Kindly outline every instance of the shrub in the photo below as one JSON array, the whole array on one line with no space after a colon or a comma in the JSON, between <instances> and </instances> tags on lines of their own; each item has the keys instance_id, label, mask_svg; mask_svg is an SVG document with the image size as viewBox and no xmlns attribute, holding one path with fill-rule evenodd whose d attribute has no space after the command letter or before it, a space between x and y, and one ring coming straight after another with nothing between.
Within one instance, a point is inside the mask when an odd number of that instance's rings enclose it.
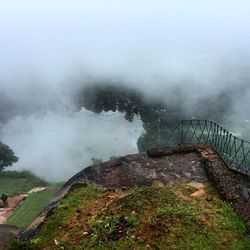
<instances>
[{"instance_id":1,"label":"shrub","mask_svg":"<svg viewBox=\"0 0 250 250\"><path fill-rule=\"evenodd\" d=\"M14 163L18 161L18 159L15 155L12 149L9 148L9 146L0 142L0 171L1 171L6 167L10 166Z\"/></svg>"}]
</instances>

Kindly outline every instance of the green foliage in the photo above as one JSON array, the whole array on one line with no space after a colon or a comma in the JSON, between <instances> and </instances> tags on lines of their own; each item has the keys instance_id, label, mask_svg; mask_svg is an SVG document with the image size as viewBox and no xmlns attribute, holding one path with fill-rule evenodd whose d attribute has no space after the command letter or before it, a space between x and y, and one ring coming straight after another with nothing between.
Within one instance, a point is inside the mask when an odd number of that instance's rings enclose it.
<instances>
[{"instance_id":1,"label":"green foliage","mask_svg":"<svg viewBox=\"0 0 250 250\"><path fill-rule=\"evenodd\" d=\"M234 228L235 232L238 234L244 235L245 231L246 231L246 227L243 221L237 216L235 216L235 213L232 207L227 204L228 203L222 202L221 208L217 210L217 214L215 216L220 230L227 230L230 228Z\"/></svg>"},{"instance_id":2,"label":"green foliage","mask_svg":"<svg viewBox=\"0 0 250 250\"><path fill-rule=\"evenodd\" d=\"M45 190L41 192L35 193L30 194L20 207L17 210L7 221L6 223L9 224L14 225L22 229L24 229L36 218L43 208L44 206L48 204L51 199L55 194L61 186L61 184L55 184L50 186Z\"/></svg>"},{"instance_id":3,"label":"green foliage","mask_svg":"<svg viewBox=\"0 0 250 250\"><path fill-rule=\"evenodd\" d=\"M88 222L88 225L89 223L92 234L92 239L96 241L98 241L100 240L104 242L108 242L110 240L115 240L118 234L119 226L120 222L120 218L117 216L113 216L115 217L107 217L103 220L99 219L93 219Z\"/></svg>"},{"instance_id":4,"label":"green foliage","mask_svg":"<svg viewBox=\"0 0 250 250\"><path fill-rule=\"evenodd\" d=\"M5 168L12 165L14 163L18 161L18 159L15 155L13 151L13 150L10 149L8 145L1 143L1 140L0 143L0 171L1 171Z\"/></svg>"},{"instance_id":5,"label":"green foliage","mask_svg":"<svg viewBox=\"0 0 250 250\"><path fill-rule=\"evenodd\" d=\"M91 238L97 245L101 245L106 243L110 241L110 240L114 241L119 240L120 237L123 232L124 228L128 229L128 228L133 226L137 224L138 222L136 218L132 216L107 216L102 219L94 218L88 221L88 223L90 227L91 234ZM101 244L99 244L99 241L101 241Z\"/></svg>"},{"instance_id":6,"label":"green foliage","mask_svg":"<svg viewBox=\"0 0 250 250\"><path fill-rule=\"evenodd\" d=\"M102 159L100 158L91 158L92 164L99 164L103 163Z\"/></svg>"},{"instance_id":7,"label":"green foliage","mask_svg":"<svg viewBox=\"0 0 250 250\"><path fill-rule=\"evenodd\" d=\"M13 170L15 171L4 171L0 173L0 176L3 177L10 178L14 178L18 179L19 178L23 178L36 179L38 180L39 178L39 181L45 185L46 185L47 182L46 182L35 175L30 171L28 170L17 171Z\"/></svg>"},{"instance_id":8,"label":"green foliage","mask_svg":"<svg viewBox=\"0 0 250 250\"><path fill-rule=\"evenodd\" d=\"M138 143L139 152L142 152L152 147L163 146L166 142L167 137L169 133L168 129L172 130L173 128L180 119L180 114L174 115L166 112L166 106L163 102L156 98L153 98L149 100L145 98L141 92L133 88L130 88L125 85L119 85L119 88L111 82L111 83L107 81L103 82L91 84L78 91L78 95L76 99L80 108L84 107L87 109L97 113L104 111L119 111L125 113L124 118L129 121L133 121L134 115L139 116L143 123L143 126L146 131L145 135L139 138Z\"/></svg>"},{"instance_id":9,"label":"green foliage","mask_svg":"<svg viewBox=\"0 0 250 250\"><path fill-rule=\"evenodd\" d=\"M172 216L185 216L185 217L189 216L194 216L196 213L195 207L186 205L184 206L170 207L166 207L157 209L156 213L156 217L159 218L163 219Z\"/></svg>"},{"instance_id":10,"label":"green foliage","mask_svg":"<svg viewBox=\"0 0 250 250\"><path fill-rule=\"evenodd\" d=\"M34 242L26 240L20 240L14 239L9 242L8 247L7 249L10 250L37 250L37 244Z\"/></svg>"},{"instance_id":11,"label":"green foliage","mask_svg":"<svg viewBox=\"0 0 250 250\"><path fill-rule=\"evenodd\" d=\"M162 129L160 130L151 130L144 134L140 136L137 142L139 152L144 152L147 150L152 148L163 147L166 145L167 138L170 136L171 132L169 129Z\"/></svg>"},{"instance_id":12,"label":"green foliage","mask_svg":"<svg viewBox=\"0 0 250 250\"><path fill-rule=\"evenodd\" d=\"M47 186L48 184L47 182L36 176L30 172L28 171L20 171L22 172L14 171L4 171L0 172L0 193L5 193L9 195L10 196L16 195L28 192L30 190L35 187L40 186Z\"/></svg>"},{"instance_id":13,"label":"green foliage","mask_svg":"<svg viewBox=\"0 0 250 250\"><path fill-rule=\"evenodd\" d=\"M250 249L250 240L246 234L246 229L241 219L237 216L229 205L223 202L216 195L210 203L204 198L197 198L193 204L177 196L175 190L168 186L162 187L155 185L148 187L143 187L135 188L130 191L124 196L124 192L121 191L119 199L113 199L120 193L90 185L89 186L73 191L61 203L55 210L52 216L46 221L38 235L29 242L20 243L20 241L16 244L26 244L30 247L35 245L36 249L98 249L102 250L117 249L137 249L141 250L146 249L178 249L187 250L191 249L198 250L203 249L207 250L220 249L243 250ZM182 190L182 193L190 196L191 192L183 183L178 190ZM214 192L207 188L206 192Z\"/></svg>"}]
</instances>

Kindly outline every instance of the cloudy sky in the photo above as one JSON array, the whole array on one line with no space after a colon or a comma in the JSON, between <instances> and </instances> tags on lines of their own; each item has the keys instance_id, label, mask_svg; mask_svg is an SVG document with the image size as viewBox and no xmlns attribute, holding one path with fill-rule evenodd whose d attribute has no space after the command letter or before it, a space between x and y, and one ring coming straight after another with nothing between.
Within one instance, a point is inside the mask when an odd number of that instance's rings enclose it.
<instances>
[{"instance_id":1,"label":"cloudy sky","mask_svg":"<svg viewBox=\"0 0 250 250\"><path fill-rule=\"evenodd\" d=\"M0 140L9 145L20 159L14 168L19 169L25 168L33 171L40 176L50 179L65 179L90 164L93 157L107 159L111 156L136 152L136 139L144 132L140 118L129 124L120 113L92 114L85 110L69 114L63 109L73 103L70 92L74 85L86 83L90 77L101 79L115 79L119 84L119 79L143 91L145 95L156 96L174 103L178 102L186 112L200 109L199 101L210 97L219 102L221 92L230 98L227 116L231 122L250 120L249 102L250 98L250 58L250 0L170 0L27 0L0 0L0 119ZM237 125L233 128L238 132L244 130ZM246 127L250 138L249 126L244 123L242 127Z\"/></svg>"},{"instance_id":2,"label":"cloudy sky","mask_svg":"<svg viewBox=\"0 0 250 250\"><path fill-rule=\"evenodd\" d=\"M179 71L185 70L191 63L198 64L203 60L211 67L222 60L246 60L250 50L250 1L234 0L230 1L222 0L215 1L181 0L170 1L166 0L123 0L84 0L80 1L38 0L9 1L0 0L0 76L17 74L36 75L52 78L63 78L67 74L71 74L75 71L115 72L122 73L135 69L142 73L162 71L167 67Z\"/></svg>"}]
</instances>

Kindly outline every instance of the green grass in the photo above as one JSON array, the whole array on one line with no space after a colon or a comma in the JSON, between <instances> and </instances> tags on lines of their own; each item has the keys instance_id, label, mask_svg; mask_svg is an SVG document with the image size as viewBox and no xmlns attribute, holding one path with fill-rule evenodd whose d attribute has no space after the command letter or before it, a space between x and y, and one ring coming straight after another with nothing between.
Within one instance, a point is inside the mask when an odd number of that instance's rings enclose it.
<instances>
[{"instance_id":1,"label":"green grass","mask_svg":"<svg viewBox=\"0 0 250 250\"><path fill-rule=\"evenodd\" d=\"M7 220L6 224L9 224L14 225L22 229L25 229L38 215L41 211L44 206L48 204L48 203L55 194L57 191L61 186L61 184L53 184L55 185L50 185L47 189L41 192L35 193L30 194L13 215Z\"/></svg>"},{"instance_id":2,"label":"green grass","mask_svg":"<svg viewBox=\"0 0 250 250\"><path fill-rule=\"evenodd\" d=\"M221 201L214 189L210 187L206 187L207 194L213 195L213 201L207 201L206 197L190 198L190 194L194 191L184 184L174 187L160 187L156 185L132 189L130 192L122 191L112 191L90 185L72 192L64 199L47 220L37 235L29 241L14 241L9 245L9 249L98 249L102 250L117 249L136 249L140 250L151 249L211 250L215 249L244 250L250 249L250 239L247 235L245 225L229 205ZM181 191L182 195L178 195Z\"/></svg>"},{"instance_id":3,"label":"green grass","mask_svg":"<svg viewBox=\"0 0 250 250\"><path fill-rule=\"evenodd\" d=\"M2 171L4 172L0 172L0 195L3 193L7 194L10 196L12 196L28 192L30 190L35 187L40 186L47 186L48 184L47 182L41 179L30 172L28 171L16 172L18 171Z\"/></svg>"},{"instance_id":4,"label":"green grass","mask_svg":"<svg viewBox=\"0 0 250 250\"><path fill-rule=\"evenodd\" d=\"M0 195L3 193L8 194L8 196L14 196L20 194L24 194L31 190L32 188L42 186L46 186L47 188L45 191L37 193L30 194L25 201L20 204L20 206L14 213L7 221L6 223L18 226L22 229L26 228L40 212L45 205L48 204L49 200L54 196L56 192L62 184L51 184L41 179L28 171L20 171L22 172L14 171L4 171L0 173Z\"/></svg>"}]
</instances>

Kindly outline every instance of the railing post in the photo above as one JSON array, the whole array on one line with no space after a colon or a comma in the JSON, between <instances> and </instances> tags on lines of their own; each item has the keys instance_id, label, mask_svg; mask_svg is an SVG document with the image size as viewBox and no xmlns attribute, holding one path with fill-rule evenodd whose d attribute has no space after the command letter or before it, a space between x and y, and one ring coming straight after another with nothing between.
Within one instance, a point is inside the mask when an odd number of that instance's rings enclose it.
<instances>
[{"instance_id":1,"label":"railing post","mask_svg":"<svg viewBox=\"0 0 250 250\"><path fill-rule=\"evenodd\" d=\"M181 135L180 142L183 143L184 143L184 130L183 132L184 128L184 123L183 125L184 121L182 119L181 124L181 130L180 137Z\"/></svg>"},{"instance_id":2,"label":"railing post","mask_svg":"<svg viewBox=\"0 0 250 250\"><path fill-rule=\"evenodd\" d=\"M219 135L219 127L216 123L216 127L215 138L215 148L218 149Z\"/></svg>"},{"instance_id":3,"label":"railing post","mask_svg":"<svg viewBox=\"0 0 250 250\"><path fill-rule=\"evenodd\" d=\"M181 120L167 140L167 144L174 135L177 140L179 139L179 143L198 143L204 139L206 145L211 145L218 153L222 157L229 167L237 170L240 172L249 174L250 170L250 142L240 139L232 135L232 134L216 123L210 121L202 120ZM190 129L191 137L190 139L188 133ZM209 127L208 122L210 125Z\"/></svg>"},{"instance_id":4,"label":"railing post","mask_svg":"<svg viewBox=\"0 0 250 250\"><path fill-rule=\"evenodd\" d=\"M226 135L226 131L227 130L223 129L223 135L222 139L223 137L223 142L222 153L224 154L226 146L226 139L227 139Z\"/></svg>"}]
</instances>

